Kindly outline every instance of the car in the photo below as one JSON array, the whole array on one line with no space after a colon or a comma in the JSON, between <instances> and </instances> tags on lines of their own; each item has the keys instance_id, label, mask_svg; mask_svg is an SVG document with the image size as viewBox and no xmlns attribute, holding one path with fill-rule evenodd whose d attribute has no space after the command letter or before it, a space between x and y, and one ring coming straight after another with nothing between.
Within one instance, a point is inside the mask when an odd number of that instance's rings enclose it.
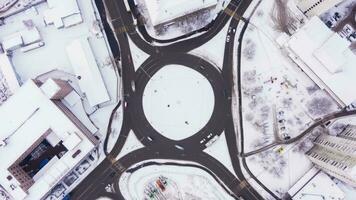
<instances>
[{"instance_id":1,"label":"car","mask_svg":"<svg viewBox=\"0 0 356 200\"><path fill-rule=\"evenodd\" d=\"M174 145L177 149L181 150L185 150L184 149L182 146L178 145Z\"/></svg>"},{"instance_id":2,"label":"car","mask_svg":"<svg viewBox=\"0 0 356 200\"><path fill-rule=\"evenodd\" d=\"M202 144L206 141L205 138L201 140L200 143L201 144Z\"/></svg>"},{"instance_id":3,"label":"car","mask_svg":"<svg viewBox=\"0 0 356 200\"><path fill-rule=\"evenodd\" d=\"M213 135L211 132L207 137L208 139L212 137Z\"/></svg>"},{"instance_id":4,"label":"car","mask_svg":"<svg viewBox=\"0 0 356 200\"><path fill-rule=\"evenodd\" d=\"M133 79L131 82L131 87L133 92L135 92L135 88L136 90L135 85L135 81Z\"/></svg>"},{"instance_id":5,"label":"car","mask_svg":"<svg viewBox=\"0 0 356 200\"><path fill-rule=\"evenodd\" d=\"M230 40L230 35L227 35L226 40L227 44Z\"/></svg>"}]
</instances>

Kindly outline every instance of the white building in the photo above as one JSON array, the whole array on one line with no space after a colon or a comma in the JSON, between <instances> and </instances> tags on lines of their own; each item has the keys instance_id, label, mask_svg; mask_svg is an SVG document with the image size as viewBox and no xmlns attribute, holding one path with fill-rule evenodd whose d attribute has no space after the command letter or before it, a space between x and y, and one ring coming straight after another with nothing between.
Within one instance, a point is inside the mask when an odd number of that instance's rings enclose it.
<instances>
[{"instance_id":1,"label":"white building","mask_svg":"<svg viewBox=\"0 0 356 200\"><path fill-rule=\"evenodd\" d=\"M344 192L333 182L329 176L318 169L314 167L310 170L301 178L289 189L288 193L293 200L302 200L323 199L328 199L341 200L345 198Z\"/></svg>"},{"instance_id":2,"label":"white building","mask_svg":"<svg viewBox=\"0 0 356 200\"><path fill-rule=\"evenodd\" d=\"M334 6L343 1L344 0L295 0L298 7L307 17L317 16L325 12Z\"/></svg>"},{"instance_id":3,"label":"white building","mask_svg":"<svg viewBox=\"0 0 356 200\"><path fill-rule=\"evenodd\" d=\"M355 65L356 61L356 57L349 48L349 44L347 40L342 39L338 34L333 32L317 17L312 17L309 21L294 34L290 37L286 35L283 35L276 40L281 46L285 48L289 56L320 88L326 90L342 107L351 104L356 98L356 93L346 91L356 85L356 80L353 75L356 74L356 69Z\"/></svg>"},{"instance_id":4,"label":"white building","mask_svg":"<svg viewBox=\"0 0 356 200\"><path fill-rule=\"evenodd\" d=\"M20 31L11 34L4 37L1 42L2 43L2 47L4 51L13 51L22 47L24 47L42 41L42 38L39 31L37 27L33 27L29 28L25 28Z\"/></svg>"},{"instance_id":5,"label":"white building","mask_svg":"<svg viewBox=\"0 0 356 200\"><path fill-rule=\"evenodd\" d=\"M83 22L83 21L80 10L78 5L77 0L47 0L47 2L49 9L45 12L44 13L44 19L45 23L49 25L53 24L56 28L65 28L70 27Z\"/></svg>"},{"instance_id":6,"label":"white building","mask_svg":"<svg viewBox=\"0 0 356 200\"><path fill-rule=\"evenodd\" d=\"M78 82L81 90L85 95L88 100L89 105L93 107L97 105L111 100L109 96L104 82L98 67L96 60L89 43L88 38L84 37L85 38L80 38L73 41L67 46L66 51L72 66L75 74L78 78Z\"/></svg>"},{"instance_id":7,"label":"white building","mask_svg":"<svg viewBox=\"0 0 356 200\"><path fill-rule=\"evenodd\" d=\"M217 4L217 0L181 0L177 1L167 0L143 0L148 12L149 17L151 22L153 26L155 26L171 22L178 18L180 18L186 15L192 14L199 11L215 7Z\"/></svg>"},{"instance_id":8,"label":"white building","mask_svg":"<svg viewBox=\"0 0 356 200\"><path fill-rule=\"evenodd\" d=\"M308 158L316 165L327 173L337 178L354 187L356 187L356 138L353 134L355 130L355 126L348 126L338 137L325 134L320 135L314 142L314 147L310 150L307 153ZM348 136L354 139L347 139Z\"/></svg>"},{"instance_id":9,"label":"white building","mask_svg":"<svg viewBox=\"0 0 356 200\"><path fill-rule=\"evenodd\" d=\"M35 82L31 80L27 82L7 101L0 108L0 139L1 143L0 148L0 185L10 194L12 198L17 200L26 199L31 200L35 199L38 200L43 199L50 190L69 172L73 169L98 145L98 141L85 127L63 104L60 99L69 94L72 90L71 86L65 81L50 79L44 83Z\"/></svg>"}]
</instances>

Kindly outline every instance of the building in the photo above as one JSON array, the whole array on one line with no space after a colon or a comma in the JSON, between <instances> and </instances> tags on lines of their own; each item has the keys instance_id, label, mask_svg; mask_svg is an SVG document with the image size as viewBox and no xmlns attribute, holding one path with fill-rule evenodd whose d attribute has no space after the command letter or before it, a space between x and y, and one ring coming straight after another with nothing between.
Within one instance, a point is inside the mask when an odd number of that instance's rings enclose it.
<instances>
[{"instance_id":1,"label":"building","mask_svg":"<svg viewBox=\"0 0 356 200\"><path fill-rule=\"evenodd\" d=\"M20 87L17 77L12 64L10 55L6 53L0 53L0 105L8 99L9 97L13 95L16 90Z\"/></svg>"},{"instance_id":2,"label":"building","mask_svg":"<svg viewBox=\"0 0 356 200\"><path fill-rule=\"evenodd\" d=\"M345 92L346 89L356 85L356 80L352 74L356 74L356 69L354 65L356 62L356 56L349 48L349 42L341 38L337 33L333 32L317 17L312 17L305 25L298 30L290 37L283 33L277 40L277 41L285 50L290 58L322 89L324 90L342 106L350 105L356 98L356 93L350 92Z\"/></svg>"},{"instance_id":3,"label":"building","mask_svg":"<svg viewBox=\"0 0 356 200\"><path fill-rule=\"evenodd\" d=\"M307 153L308 158L319 168L323 170L327 173L337 178L354 187L356 187L356 139L355 134L356 126L348 126L345 130L337 136L333 136L324 134L320 135L314 142L314 147L310 150ZM350 136L353 139L349 139Z\"/></svg>"},{"instance_id":4,"label":"building","mask_svg":"<svg viewBox=\"0 0 356 200\"><path fill-rule=\"evenodd\" d=\"M215 7L217 4L217 0L182 0L178 1L166 0L144 0L144 4L147 9L149 17L151 24L155 27L159 25L166 24L170 23L179 18L204 10Z\"/></svg>"},{"instance_id":5,"label":"building","mask_svg":"<svg viewBox=\"0 0 356 200\"><path fill-rule=\"evenodd\" d=\"M344 0L295 0L298 8L308 17L317 16L325 12L334 6L338 4Z\"/></svg>"},{"instance_id":6,"label":"building","mask_svg":"<svg viewBox=\"0 0 356 200\"><path fill-rule=\"evenodd\" d=\"M80 10L78 5L77 0L47 0L47 2L49 9L44 12L44 20L46 24L51 25L53 24L56 28L67 28L83 22L83 21Z\"/></svg>"},{"instance_id":7,"label":"building","mask_svg":"<svg viewBox=\"0 0 356 200\"><path fill-rule=\"evenodd\" d=\"M289 189L288 194L292 200L300 200L321 199L328 199L341 200L345 198L345 194L331 179L328 175L324 173L320 170L314 167L302 177Z\"/></svg>"},{"instance_id":8,"label":"building","mask_svg":"<svg viewBox=\"0 0 356 200\"><path fill-rule=\"evenodd\" d=\"M33 26L34 27L28 27L23 29L19 31L6 36L1 40L3 50L7 52L9 51L13 51L22 47L22 48L32 44L34 44L42 41L42 38L39 31L37 27Z\"/></svg>"},{"instance_id":9,"label":"building","mask_svg":"<svg viewBox=\"0 0 356 200\"><path fill-rule=\"evenodd\" d=\"M98 141L90 131L65 107L60 100L72 91L71 87L66 81L49 79L45 83L29 80L7 101L0 108L0 119L1 123L0 130L0 155L1 159L0 166L0 184L9 194L12 198L17 200L26 199L43 199L57 183L61 180L97 147Z\"/></svg>"},{"instance_id":10,"label":"building","mask_svg":"<svg viewBox=\"0 0 356 200\"><path fill-rule=\"evenodd\" d=\"M86 97L91 107L101 104L110 100L106 87L100 72L89 42L88 38L84 37L85 38L80 38L73 41L67 46L66 51L72 66L75 74L78 78L78 82L81 90Z\"/></svg>"}]
</instances>

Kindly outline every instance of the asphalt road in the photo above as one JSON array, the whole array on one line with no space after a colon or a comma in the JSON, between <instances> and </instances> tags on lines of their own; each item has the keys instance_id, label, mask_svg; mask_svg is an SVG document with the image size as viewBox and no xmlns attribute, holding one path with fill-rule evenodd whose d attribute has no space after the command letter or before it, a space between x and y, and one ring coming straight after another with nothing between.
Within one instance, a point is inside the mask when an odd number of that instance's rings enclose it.
<instances>
[{"instance_id":1,"label":"asphalt road","mask_svg":"<svg viewBox=\"0 0 356 200\"><path fill-rule=\"evenodd\" d=\"M196 37L163 46L155 46L141 38L134 27L132 15L126 9L123 1L109 0L104 0L109 21L114 31L120 49L122 70L123 96L121 108L118 103L116 109L123 109L123 122L119 137L112 151L107 151L107 138L104 142L106 157L102 163L89 175L81 183L71 194L73 199L95 199L102 196L106 196L115 199L124 199L117 184L120 177L136 164L152 159L169 159L187 161L192 161L199 164L216 179L223 188L228 188L232 197L236 199L240 197L250 200L263 199L251 186L246 180L243 174L238 156L237 141L237 135L234 129L234 122L232 116L231 104L233 84L233 55L235 30L243 14L250 4L251 0L232 0L225 10L220 14L206 32ZM142 106L143 91L150 77L160 69L169 64L180 64L193 69L200 73L208 79L214 91L215 105L212 117L206 125L196 134L186 139L179 141L170 140L157 132L149 123L144 114ZM222 71L203 59L189 54L187 52L207 42L217 34L231 18L228 35L231 39L225 43L224 61ZM206 146L199 142L205 138L208 143L207 134L219 135L225 130L228 147L236 177L223 165L215 159L202 151ZM118 160L114 159L122 151L122 148L131 129L145 147L141 149L131 152ZM128 41L128 37L142 50L151 56L135 72ZM114 184L115 193L107 193L104 188L109 184ZM112 122L112 114L108 128ZM131 86L134 81L135 89Z\"/></svg>"}]
</instances>

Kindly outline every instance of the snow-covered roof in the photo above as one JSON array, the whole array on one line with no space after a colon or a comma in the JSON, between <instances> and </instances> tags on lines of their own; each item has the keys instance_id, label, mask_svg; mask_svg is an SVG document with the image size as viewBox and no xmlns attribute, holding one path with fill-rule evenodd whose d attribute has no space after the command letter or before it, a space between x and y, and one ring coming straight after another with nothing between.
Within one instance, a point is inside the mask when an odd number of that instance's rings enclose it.
<instances>
[{"instance_id":1,"label":"snow-covered roof","mask_svg":"<svg viewBox=\"0 0 356 200\"><path fill-rule=\"evenodd\" d=\"M0 155L1 159L0 166L0 183L11 195L15 199L41 199L57 182L95 147L92 141L88 139L84 133L56 106L31 79L23 85L13 96L0 107L0 139L6 142L5 146L0 147ZM71 148L40 177L36 177L36 181L28 190L28 194L19 187L19 183L13 178L9 181L7 177L11 174L7 169L18 160L17 159L21 156L39 139L48 134L50 142L66 141L73 138L73 135L80 138L82 142L78 143L78 139L75 140L75 144L71 142L67 142ZM80 148L81 153L74 158L72 155ZM17 187L13 191L11 188L11 183Z\"/></svg>"},{"instance_id":2,"label":"snow-covered roof","mask_svg":"<svg viewBox=\"0 0 356 200\"><path fill-rule=\"evenodd\" d=\"M150 17L151 22L154 26L168 22L175 19L192 13L203 9L215 6L217 4L217 0L179 0L174 1L170 0L144 0L146 6Z\"/></svg>"},{"instance_id":3,"label":"snow-covered roof","mask_svg":"<svg viewBox=\"0 0 356 200\"><path fill-rule=\"evenodd\" d=\"M355 65L356 61L356 57L348 47L349 46L348 42L332 31L317 17L312 17L304 26L295 33L285 45L290 52L295 55L291 56L301 61L300 66L308 76L312 78L322 89L326 89L330 93L343 104L348 105L356 99L356 94L351 92L347 92L344 90L352 86L356 85L356 79L352 76L356 73L356 69Z\"/></svg>"},{"instance_id":4,"label":"snow-covered roof","mask_svg":"<svg viewBox=\"0 0 356 200\"><path fill-rule=\"evenodd\" d=\"M49 8L44 14L44 19L47 24L54 24L57 28L68 27L82 22L83 20L81 16L81 13L78 5L77 0L47 0L47 3Z\"/></svg>"},{"instance_id":5,"label":"snow-covered roof","mask_svg":"<svg viewBox=\"0 0 356 200\"><path fill-rule=\"evenodd\" d=\"M325 12L337 4L343 1L344 0L295 0L298 7L304 14L311 17L317 15L319 15Z\"/></svg>"},{"instance_id":6,"label":"snow-covered roof","mask_svg":"<svg viewBox=\"0 0 356 200\"><path fill-rule=\"evenodd\" d=\"M69 57L71 64L78 79L79 84L80 88L87 98L89 103L92 107L105 102L110 101L110 98L100 72L93 53L89 43L88 38L84 37L85 38L80 38L73 41L66 47L68 57Z\"/></svg>"},{"instance_id":7,"label":"snow-covered roof","mask_svg":"<svg viewBox=\"0 0 356 200\"><path fill-rule=\"evenodd\" d=\"M323 197L327 197L331 199L344 199L344 194L342 190L330 179L330 177L321 171L315 168L313 168L305 174L300 180L292 186L288 192L292 197L293 200L301 200L318 199L322 199Z\"/></svg>"},{"instance_id":8,"label":"snow-covered roof","mask_svg":"<svg viewBox=\"0 0 356 200\"><path fill-rule=\"evenodd\" d=\"M23 46L29 45L42 40L42 38L38 29L36 28L38 27L32 27L30 28L25 28L20 31L14 33L3 38L2 43L3 49L7 51L12 50L14 50Z\"/></svg>"}]
</instances>

